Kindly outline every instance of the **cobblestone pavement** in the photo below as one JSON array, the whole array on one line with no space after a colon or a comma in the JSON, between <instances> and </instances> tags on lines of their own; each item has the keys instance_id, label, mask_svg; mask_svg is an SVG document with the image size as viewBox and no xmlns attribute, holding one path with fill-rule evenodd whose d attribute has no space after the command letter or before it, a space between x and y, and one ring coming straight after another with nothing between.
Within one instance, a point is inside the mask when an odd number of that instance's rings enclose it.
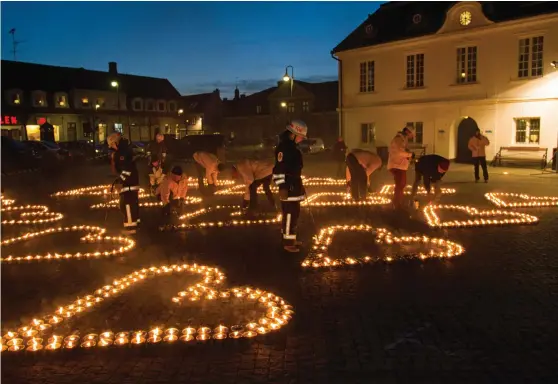
<instances>
[{"instance_id":1,"label":"cobblestone pavement","mask_svg":"<svg viewBox=\"0 0 558 384\"><path fill-rule=\"evenodd\" d=\"M160 233L155 230L159 220L156 209L142 211L145 224L137 238L139 247L122 257L102 260L2 265L2 329L7 329L138 268L185 260L218 266L227 274L227 286L248 284L277 293L294 306L295 314L290 323L278 332L248 340L171 345L64 351L53 353L2 353L2 383L393 383L558 382L558 257L556 237L558 233L558 208L521 209L540 217L540 224L529 226L446 230L431 230L418 219L399 220L386 208L312 208L312 216L303 208L300 232L307 245L318 228L335 223L366 223L387 228L398 234L422 233L451 239L466 247L465 255L449 260L408 261L332 270L305 271L299 266L309 246L299 255L284 255L279 245L279 230L276 226L201 230L184 233ZM149 326L162 323L171 324L177 316L211 321L240 317L242 309L195 305L182 313L171 310L170 299L181 287L195 281L184 275L174 280L149 282L71 323L71 328L82 330ZM104 211L90 212L87 207L99 198L51 199L47 194L62 189L111 181L106 168L91 166L48 181L44 175L23 175L2 179L6 194L22 203L44 203L68 215L63 224L94 223L115 231L119 230L120 213L110 210L106 223ZM534 177L494 172L489 184L473 184L470 168L456 165L444 183L457 189L457 195L444 197L443 202L491 208L482 193L492 191L558 196L558 176ZM65 242L78 244L77 237L60 235L12 247L13 252L45 252ZM356 253L371 245L365 234L341 237L337 248ZM324 167L309 161L307 173L325 175ZM375 181L379 185L390 180L384 170ZM4 228L4 239L14 229ZM236 203L239 197L221 200Z\"/></svg>"}]
</instances>

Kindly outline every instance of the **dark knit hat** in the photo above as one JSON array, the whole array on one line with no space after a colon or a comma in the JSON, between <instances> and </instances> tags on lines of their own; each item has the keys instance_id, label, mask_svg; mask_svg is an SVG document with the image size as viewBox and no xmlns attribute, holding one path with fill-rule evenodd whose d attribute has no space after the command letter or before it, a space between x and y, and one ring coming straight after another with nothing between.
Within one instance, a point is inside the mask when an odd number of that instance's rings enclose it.
<instances>
[{"instance_id":1,"label":"dark knit hat","mask_svg":"<svg viewBox=\"0 0 558 384\"><path fill-rule=\"evenodd\" d=\"M171 173L175 175L180 176L183 174L183 171L181 167L179 166L174 166L171 171Z\"/></svg>"},{"instance_id":2,"label":"dark knit hat","mask_svg":"<svg viewBox=\"0 0 558 384\"><path fill-rule=\"evenodd\" d=\"M449 168L450 164L450 161L446 159L444 159L440 161L439 166L442 169L447 172Z\"/></svg>"}]
</instances>

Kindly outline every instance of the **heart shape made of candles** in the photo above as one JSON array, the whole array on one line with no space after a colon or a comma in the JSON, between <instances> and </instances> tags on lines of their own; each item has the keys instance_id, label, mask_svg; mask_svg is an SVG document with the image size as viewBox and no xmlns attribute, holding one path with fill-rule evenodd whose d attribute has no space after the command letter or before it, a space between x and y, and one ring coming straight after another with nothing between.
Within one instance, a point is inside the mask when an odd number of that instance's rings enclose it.
<instances>
[{"instance_id":1,"label":"heart shape made of candles","mask_svg":"<svg viewBox=\"0 0 558 384\"><path fill-rule=\"evenodd\" d=\"M251 287L237 287L223 290L217 289L225 279L225 274L216 268L194 264L175 264L141 269L120 278L71 303L43 316L38 316L29 323L16 330L3 331L1 349L15 352L23 350L33 351L83 348L132 345L148 343L204 341L212 339L216 340L246 338L250 338L278 330L288 323L294 313L292 307L279 296ZM143 330L114 332L110 330L87 334L82 337L77 333L67 334L55 334L55 329L60 323L86 311L144 281L149 279L179 273L193 273L201 275L202 281L186 288L171 299L174 304L181 305L200 300L226 302L230 304L240 300L252 302L262 311L261 316L243 324L233 325L198 325L198 327L186 326L182 331L173 327L155 327L148 331Z\"/></svg>"},{"instance_id":2,"label":"heart shape made of candles","mask_svg":"<svg viewBox=\"0 0 558 384\"><path fill-rule=\"evenodd\" d=\"M558 196L533 196L525 194L511 193L486 193L485 198L495 205L501 208L520 208L543 207L558 207Z\"/></svg>"},{"instance_id":3,"label":"heart shape made of candles","mask_svg":"<svg viewBox=\"0 0 558 384\"><path fill-rule=\"evenodd\" d=\"M219 221L203 221L196 223L185 223L178 225L170 225L162 226L158 229L162 231L171 231L195 229L208 228L215 228L235 226L242 226L265 225L280 223L282 217L280 213L277 216L271 219L238 219ZM230 209L234 210L235 216L241 206L236 205L219 205L214 207L201 208L197 210L184 214L178 218L181 220L187 220L202 216L215 211L226 209Z\"/></svg>"},{"instance_id":4,"label":"heart shape made of candles","mask_svg":"<svg viewBox=\"0 0 558 384\"><path fill-rule=\"evenodd\" d=\"M2 219L1 224L4 225L35 225L55 222L60 220L65 216L61 213L57 212L50 212L48 207L44 205L36 205L14 206L13 203L15 201L10 199L11 203L6 205L3 202L1 210L3 216L6 214L19 214L19 219Z\"/></svg>"},{"instance_id":5,"label":"heart shape made of candles","mask_svg":"<svg viewBox=\"0 0 558 384\"><path fill-rule=\"evenodd\" d=\"M106 251L67 253L50 252L44 255L39 255L16 256L10 255L6 257L0 257L0 263L12 262L52 260L60 260L103 257L119 255L129 251L134 248L136 244L134 240L126 237L116 236L105 236L106 229L96 226L82 225L78 226L50 228L43 230L34 232L30 232L20 236L3 240L0 243L2 247L17 243L52 234L68 232L84 232L87 234L79 240L85 243L108 243L121 244L118 248ZM5 251L1 253L4 255Z\"/></svg>"},{"instance_id":6,"label":"heart shape made of candles","mask_svg":"<svg viewBox=\"0 0 558 384\"><path fill-rule=\"evenodd\" d=\"M427 223L430 227L445 228L460 228L469 227L492 226L513 225L534 224L540 220L534 216L522 213L512 211L494 210L479 210L473 207L458 205L434 205L427 205L423 210ZM448 211L464 213L474 218L466 220L453 220L445 221L441 220L438 213L441 211Z\"/></svg>"},{"instance_id":7,"label":"heart shape made of candles","mask_svg":"<svg viewBox=\"0 0 558 384\"><path fill-rule=\"evenodd\" d=\"M448 258L460 255L465 251L461 245L447 240L436 238L432 238L425 236L411 236L397 237L387 230L383 228L375 228L369 225L362 224L360 225L344 225L331 226L321 229L317 236L314 237L314 243L311 251L301 264L305 268L309 268L340 267L346 265L352 265L370 263L381 261L391 262L395 259L405 259L418 258L422 259L433 258ZM415 245L426 246L432 249L428 252L422 252L406 253L392 257L381 258L378 256L332 258L328 255L328 251L334 236L338 232L351 232L372 233L375 237L375 243L386 246L401 245Z\"/></svg>"},{"instance_id":8,"label":"heart shape made of candles","mask_svg":"<svg viewBox=\"0 0 558 384\"><path fill-rule=\"evenodd\" d=\"M379 194L386 195L394 195L394 189L395 185L391 185L384 185L380 190ZM445 195L452 195L456 193L456 190L453 188L441 188L442 194ZM417 190L417 195L426 195L428 194L426 190L423 186L419 186ZM412 191L412 186L408 185L404 188L404 194L410 195ZM432 187L431 193L434 192Z\"/></svg>"},{"instance_id":9,"label":"heart shape made of candles","mask_svg":"<svg viewBox=\"0 0 558 384\"><path fill-rule=\"evenodd\" d=\"M310 207L320 207L343 206L359 206L382 205L391 203L391 200L383 196L374 195L370 195L365 199L367 200L357 201L352 200L350 195L345 192L319 192L311 195L300 205ZM319 201L324 198L331 197L335 197L340 200L328 201Z\"/></svg>"}]
</instances>

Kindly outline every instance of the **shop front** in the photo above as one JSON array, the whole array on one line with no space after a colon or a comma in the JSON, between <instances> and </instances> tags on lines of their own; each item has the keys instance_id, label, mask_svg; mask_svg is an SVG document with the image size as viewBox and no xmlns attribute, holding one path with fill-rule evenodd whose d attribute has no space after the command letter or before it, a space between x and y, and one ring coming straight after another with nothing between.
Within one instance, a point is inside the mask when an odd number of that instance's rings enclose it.
<instances>
[{"instance_id":1,"label":"shop front","mask_svg":"<svg viewBox=\"0 0 558 384\"><path fill-rule=\"evenodd\" d=\"M58 143L60 140L60 125L51 125L47 117L36 117L35 120L36 124L27 124L26 127L27 140L36 141L41 141L41 127L50 126L52 127L54 135L54 140Z\"/></svg>"},{"instance_id":2,"label":"shop front","mask_svg":"<svg viewBox=\"0 0 558 384\"><path fill-rule=\"evenodd\" d=\"M1 119L0 123L1 133L2 136L6 136L16 140L25 140L23 126L16 115L1 115Z\"/></svg>"}]
</instances>

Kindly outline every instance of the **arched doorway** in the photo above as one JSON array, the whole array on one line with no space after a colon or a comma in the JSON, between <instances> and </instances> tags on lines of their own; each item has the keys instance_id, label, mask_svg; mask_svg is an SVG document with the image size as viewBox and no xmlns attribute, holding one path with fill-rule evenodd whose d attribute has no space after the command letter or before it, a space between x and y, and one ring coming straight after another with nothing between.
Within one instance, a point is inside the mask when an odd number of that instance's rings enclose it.
<instances>
[{"instance_id":1,"label":"arched doorway","mask_svg":"<svg viewBox=\"0 0 558 384\"><path fill-rule=\"evenodd\" d=\"M472 154L468 147L468 143L470 139L475 133L478 128L477 124L475 120L469 117L464 117L461 121L458 127L457 132L457 150L455 162L460 163L472 163Z\"/></svg>"}]
</instances>

